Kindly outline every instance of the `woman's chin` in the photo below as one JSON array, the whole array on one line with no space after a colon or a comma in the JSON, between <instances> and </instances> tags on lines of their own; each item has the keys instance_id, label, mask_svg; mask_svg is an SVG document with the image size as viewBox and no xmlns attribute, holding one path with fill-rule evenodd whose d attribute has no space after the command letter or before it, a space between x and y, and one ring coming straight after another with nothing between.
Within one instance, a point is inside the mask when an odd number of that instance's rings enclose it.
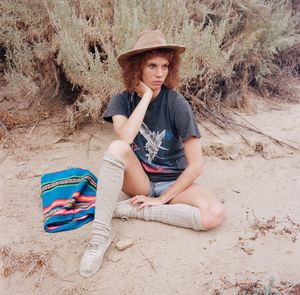
<instances>
[{"instance_id":1,"label":"woman's chin","mask_svg":"<svg viewBox=\"0 0 300 295\"><path fill-rule=\"evenodd\" d=\"M161 84L159 85L151 85L151 86L150 88L153 92L158 91L160 90L162 85Z\"/></svg>"}]
</instances>

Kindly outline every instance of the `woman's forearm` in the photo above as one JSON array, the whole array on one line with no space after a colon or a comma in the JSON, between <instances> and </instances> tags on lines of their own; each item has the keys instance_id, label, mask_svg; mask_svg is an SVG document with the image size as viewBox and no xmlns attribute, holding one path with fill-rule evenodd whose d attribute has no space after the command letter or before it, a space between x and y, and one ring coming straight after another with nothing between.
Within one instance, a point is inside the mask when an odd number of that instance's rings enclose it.
<instances>
[{"instance_id":1,"label":"woman's forearm","mask_svg":"<svg viewBox=\"0 0 300 295\"><path fill-rule=\"evenodd\" d=\"M126 121L116 132L119 138L131 144L138 133L139 130L144 118L146 112L150 102L152 98L152 94L147 92L145 92L140 101L131 115Z\"/></svg>"},{"instance_id":2,"label":"woman's forearm","mask_svg":"<svg viewBox=\"0 0 300 295\"><path fill-rule=\"evenodd\" d=\"M169 187L169 189L163 193L160 197L162 199L164 203L168 203L170 201L187 188L201 175L202 171L202 165L200 164L192 164L187 167L177 179L173 185Z\"/></svg>"}]
</instances>

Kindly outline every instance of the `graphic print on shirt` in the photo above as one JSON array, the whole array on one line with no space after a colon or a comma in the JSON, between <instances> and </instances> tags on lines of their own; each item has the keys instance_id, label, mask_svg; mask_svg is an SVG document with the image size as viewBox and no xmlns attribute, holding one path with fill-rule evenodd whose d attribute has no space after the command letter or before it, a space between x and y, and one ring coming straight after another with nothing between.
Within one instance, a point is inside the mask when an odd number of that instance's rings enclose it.
<instances>
[{"instance_id":1,"label":"graphic print on shirt","mask_svg":"<svg viewBox=\"0 0 300 295\"><path fill-rule=\"evenodd\" d=\"M134 151L138 151L141 149L138 147L139 146L134 143L133 144L132 142L131 147L133 150Z\"/></svg>"},{"instance_id":2,"label":"graphic print on shirt","mask_svg":"<svg viewBox=\"0 0 300 295\"><path fill-rule=\"evenodd\" d=\"M146 140L145 148L148 153L146 155L148 159L148 163L149 161L151 163L154 158L159 156L157 156L159 149L167 150L169 150L161 146L162 144L163 139L165 135L166 131L164 129L161 133L157 132L151 132L145 123L142 123L141 127L139 131L140 133Z\"/></svg>"}]
</instances>

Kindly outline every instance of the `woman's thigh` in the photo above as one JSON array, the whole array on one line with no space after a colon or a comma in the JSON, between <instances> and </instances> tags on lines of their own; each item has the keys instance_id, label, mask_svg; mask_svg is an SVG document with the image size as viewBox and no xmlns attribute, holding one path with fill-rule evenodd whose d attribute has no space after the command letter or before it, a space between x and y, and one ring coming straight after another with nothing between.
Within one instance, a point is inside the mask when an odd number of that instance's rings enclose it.
<instances>
[{"instance_id":1,"label":"woman's thigh","mask_svg":"<svg viewBox=\"0 0 300 295\"><path fill-rule=\"evenodd\" d=\"M125 170L122 191L131 197L137 195L147 195L150 190L150 183L149 179L142 166L139 160L131 149L130 145L123 141L119 140L114 140L111 144L108 149L110 151L122 158L125 164Z\"/></svg>"},{"instance_id":2,"label":"woman's thigh","mask_svg":"<svg viewBox=\"0 0 300 295\"><path fill-rule=\"evenodd\" d=\"M220 203L220 202L215 196L215 195L204 187L198 184L194 183L186 189L169 202L171 204L185 204L197 207L203 212L205 212L208 210L209 206L215 203Z\"/></svg>"},{"instance_id":3,"label":"woman's thigh","mask_svg":"<svg viewBox=\"0 0 300 295\"><path fill-rule=\"evenodd\" d=\"M143 169L138 159L132 151L132 155L129 156L130 159L126 165L126 168L124 176L123 186L122 190L128 195L132 197L136 195L148 195L148 194L150 190L150 183L149 179L147 175Z\"/></svg>"}]
</instances>

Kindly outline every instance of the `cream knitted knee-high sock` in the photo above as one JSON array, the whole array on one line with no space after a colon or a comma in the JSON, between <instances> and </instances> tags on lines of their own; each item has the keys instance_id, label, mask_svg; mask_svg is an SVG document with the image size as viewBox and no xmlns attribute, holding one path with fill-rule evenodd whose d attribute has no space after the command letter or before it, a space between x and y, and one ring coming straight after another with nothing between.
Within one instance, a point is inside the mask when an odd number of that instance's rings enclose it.
<instances>
[{"instance_id":1,"label":"cream knitted knee-high sock","mask_svg":"<svg viewBox=\"0 0 300 295\"><path fill-rule=\"evenodd\" d=\"M99 176L99 184L97 189L96 202L96 207L94 221L93 220L91 235L92 235L91 242L94 243L100 243L106 241L110 233L111 229L111 225L112 215L120 192L122 188L123 183L124 173L125 166L122 160L117 156L107 151L103 156Z\"/></svg>"},{"instance_id":2,"label":"cream knitted knee-high sock","mask_svg":"<svg viewBox=\"0 0 300 295\"><path fill-rule=\"evenodd\" d=\"M99 180L96 197L96 207L94 220L92 226L90 243L81 260L80 265L80 275L87 277L93 275L101 266L104 254L110 245L112 240L111 237L111 225L112 215L120 192L123 184L124 173L125 165L119 157L109 152L106 152L102 159L99 176Z\"/></svg>"},{"instance_id":3,"label":"cream knitted knee-high sock","mask_svg":"<svg viewBox=\"0 0 300 295\"><path fill-rule=\"evenodd\" d=\"M153 206L146 207L140 210L136 207L130 206L130 200L125 201L117 203L113 216L117 218L133 218L142 219L148 221L155 221L181 227L190 228L198 231L201 230L205 230L201 222L200 210L197 208L189 205L181 204L173 204Z\"/></svg>"}]
</instances>

